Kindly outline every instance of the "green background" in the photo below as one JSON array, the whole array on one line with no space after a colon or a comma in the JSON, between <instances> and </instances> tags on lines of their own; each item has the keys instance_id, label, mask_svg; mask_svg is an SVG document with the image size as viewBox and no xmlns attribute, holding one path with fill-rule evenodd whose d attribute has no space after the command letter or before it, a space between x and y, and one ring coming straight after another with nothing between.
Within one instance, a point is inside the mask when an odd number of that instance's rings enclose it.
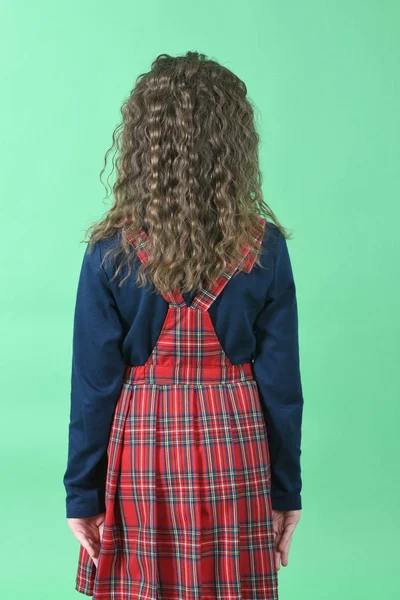
<instances>
[{"instance_id":1,"label":"green background","mask_svg":"<svg viewBox=\"0 0 400 600\"><path fill-rule=\"evenodd\" d=\"M249 95L257 104L265 198L295 237L289 244L298 292L302 376L305 400L303 436L303 513L292 546L288 567L280 572L281 600L369 600L398 598L399 474L398 422L399 418L398 316L399 270L399 86L400 80L399 3L387 0L200 2L63 2L10 0L1 3L1 106L2 224L1 365L2 389L1 482L2 486L1 595L5 600L82 598L74 589L79 545L66 525L62 479L66 458L73 311L78 274L85 245L79 243L86 227L108 209L99 176L121 105L139 73L149 70L151 61L160 53L180 54L195 49L217 60L238 74L247 83Z\"/></svg>"}]
</instances>

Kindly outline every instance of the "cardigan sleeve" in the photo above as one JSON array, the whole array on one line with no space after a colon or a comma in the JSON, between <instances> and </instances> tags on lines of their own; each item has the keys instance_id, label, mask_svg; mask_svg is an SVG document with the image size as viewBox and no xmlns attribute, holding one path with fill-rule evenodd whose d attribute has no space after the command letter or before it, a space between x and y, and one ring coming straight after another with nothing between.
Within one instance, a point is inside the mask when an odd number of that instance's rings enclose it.
<instances>
[{"instance_id":1,"label":"cardigan sleeve","mask_svg":"<svg viewBox=\"0 0 400 600\"><path fill-rule=\"evenodd\" d=\"M257 382L267 430L271 469L271 493L272 507L277 510L294 510L302 508L301 491L302 486L300 461L303 402L299 355L298 320L296 290L286 238L278 231L272 278L264 307L258 315L254 324L254 330L256 338L256 350L253 366L254 375Z\"/></svg>"},{"instance_id":2,"label":"cardigan sleeve","mask_svg":"<svg viewBox=\"0 0 400 600\"><path fill-rule=\"evenodd\" d=\"M118 312L109 283L107 275L101 264L101 253L98 241L89 253L87 247L83 258L77 290L74 316L70 405L70 416L68 436L68 458L63 480L66 491L66 518L95 516L105 511L105 486L107 467L107 450L114 411L121 389L124 370L124 362L121 351L123 332Z\"/></svg>"}]
</instances>

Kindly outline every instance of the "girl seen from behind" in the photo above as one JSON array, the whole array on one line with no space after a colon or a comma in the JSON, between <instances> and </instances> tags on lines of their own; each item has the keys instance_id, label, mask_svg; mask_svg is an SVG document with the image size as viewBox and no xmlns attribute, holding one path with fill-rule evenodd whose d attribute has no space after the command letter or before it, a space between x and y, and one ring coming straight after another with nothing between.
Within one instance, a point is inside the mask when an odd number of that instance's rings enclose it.
<instances>
[{"instance_id":1,"label":"girl seen from behind","mask_svg":"<svg viewBox=\"0 0 400 600\"><path fill-rule=\"evenodd\" d=\"M113 137L114 164L113 205L101 219L87 230L87 246L80 271L74 318L68 460L64 476L68 525L80 543L75 590L99 599L198 600L202 598L261 600L278 598L278 570L287 564L292 535L301 514L301 432L303 401L300 372L296 291L287 244L288 234L262 196L258 154L259 136L255 127L254 108L244 83L227 68L195 51L179 56L159 55L149 71L140 75L122 107L122 120Z\"/></svg>"}]
</instances>

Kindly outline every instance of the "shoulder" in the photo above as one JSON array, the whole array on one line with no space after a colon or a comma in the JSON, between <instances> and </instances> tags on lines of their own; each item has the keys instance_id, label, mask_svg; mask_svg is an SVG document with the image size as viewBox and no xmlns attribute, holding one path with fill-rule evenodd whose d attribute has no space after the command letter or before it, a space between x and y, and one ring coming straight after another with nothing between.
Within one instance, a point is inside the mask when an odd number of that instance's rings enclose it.
<instances>
[{"instance_id":1,"label":"shoulder","mask_svg":"<svg viewBox=\"0 0 400 600\"><path fill-rule=\"evenodd\" d=\"M105 260L110 251L117 248L119 240L118 239L118 233L108 238L105 238L95 241L90 244L88 243L84 252L83 263L86 267L92 269L93 271L101 274L105 271L105 267L108 261Z\"/></svg>"},{"instance_id":2,"label":"shoulder","mask_svg":"<svg viewBox=\"0 0 400 600\"><path fill-rule=\"evenodd\" d=\"M268 260L275 257L286 245L286 239L281 231L278 226L271 222L266 221L266 223L262 241L262 256Z\"/></svg>"},{"instance_id":3,"label":"shoulder","mask_svg":"<svg viewBox=\"0 0 400 600\"><path fill-rule=\"evenodd\" d=\"M279 237L283 237L277 225L271 222L266 221L263 239L263 245L273 247L278 241Z\"/></svg>"}]
</instances>

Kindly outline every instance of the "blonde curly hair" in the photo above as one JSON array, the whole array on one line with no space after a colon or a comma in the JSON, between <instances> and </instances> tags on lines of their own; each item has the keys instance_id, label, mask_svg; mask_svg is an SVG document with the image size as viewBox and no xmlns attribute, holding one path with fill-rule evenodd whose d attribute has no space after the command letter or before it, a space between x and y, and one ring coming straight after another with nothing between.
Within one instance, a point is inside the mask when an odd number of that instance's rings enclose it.
<instances>
[{"instance_id":1,"label":"blonde curly hair","mask_svg":"<svg viewBox=\"0 0 400 600\"><path fill-rule=\"evenodd\" d=\"M159 55L152 64L150 71L139 75L130 94L121 107L122 121L114 131L112 145L107 151L100 179L105 169L109 153L114 150L116 179L112 187L113 205L102 218L87 229L84 241L89 241L89 250L98 241L116 236L116 243L105 253L104 260L113 256L115 269L113 279L119 275L126 262L127 274L120 281L121 286L131 273L131 262L143 228L147 233L147 265L138 265L137 280L140 287L150 280L161 294L177 289L184 293L199 290L205 282L213 281L228 265L239 262L243 245L255 251L259 263L260 248L254 235L262 215L274 223L286 238L291 237L263 199L258 154L259 136L256 130L253 104L248 97L245 83L227 68L197 52L188 52L182 56Z\"/></svg>"}]
</instances>

